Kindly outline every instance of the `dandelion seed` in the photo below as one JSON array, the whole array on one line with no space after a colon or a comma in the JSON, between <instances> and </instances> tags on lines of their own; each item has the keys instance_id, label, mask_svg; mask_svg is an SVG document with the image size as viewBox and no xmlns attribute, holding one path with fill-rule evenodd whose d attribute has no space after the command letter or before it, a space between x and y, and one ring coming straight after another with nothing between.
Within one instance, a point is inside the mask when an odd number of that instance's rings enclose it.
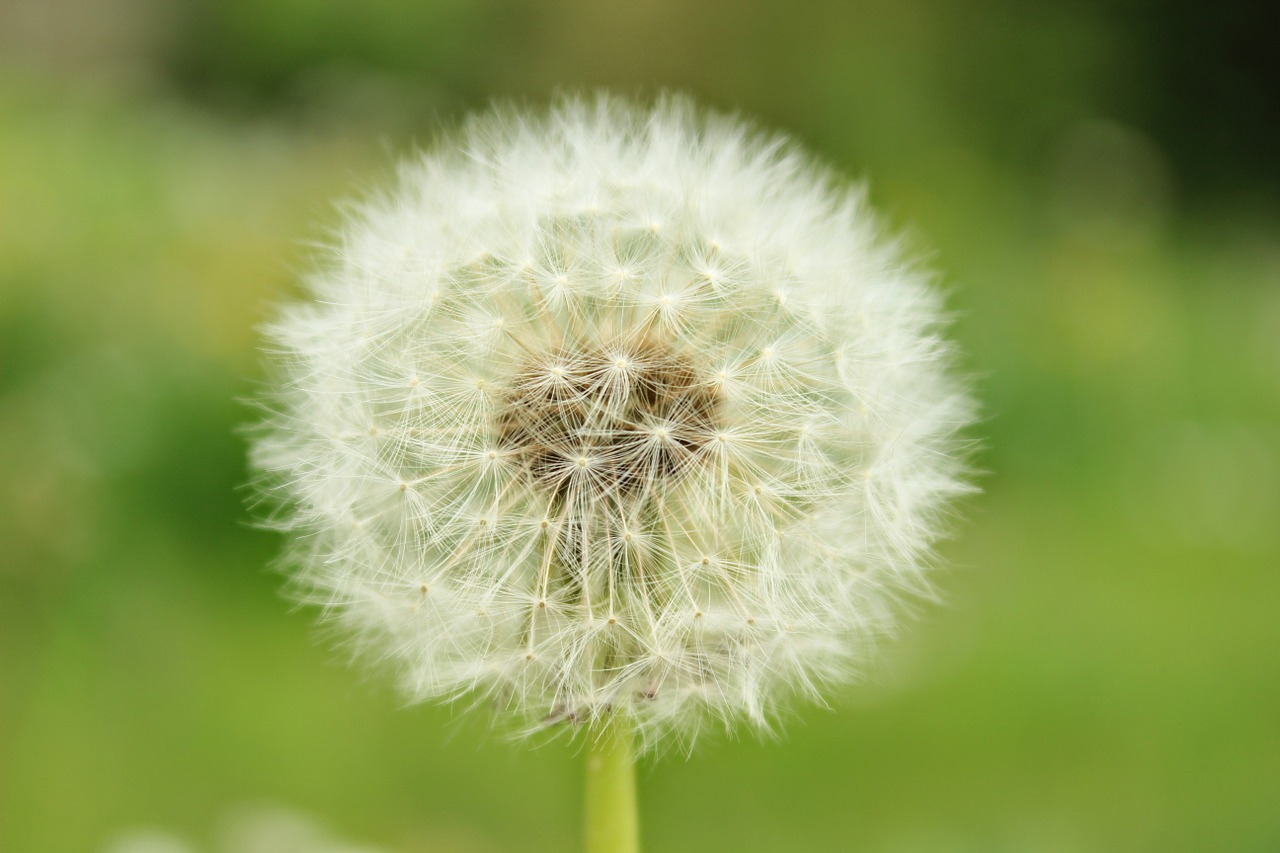
<instances>
[{"instance_id":1,"label":"dandelion seed","mask_svg":"<svg viewBox=\"0 0 1280 853\"><path fill-rule=\"evenodd\" d=\"M965 488L955 434L971 420L970 401L948 373L939 297L879 234L860 197L788 144L671 98L649 109L601 98L561 100L545 117L497 110L466 124L452 146L407 162L394 189L356 209L310 285L314 300L289 307L271 332L283 354L273 416L257 438L253 456L269 494L280 501L279 525L296 534L292 568L299 587L375 655L398 663L411 699L489 699L529 732L625 717L648 748L670 735L690 739L713 720L767 725L781 702L843 680L893 618L892 601L926 587L925 569L946 503ZM413 265L398 247L413 246Z\"/></svg>"}]
</instances>

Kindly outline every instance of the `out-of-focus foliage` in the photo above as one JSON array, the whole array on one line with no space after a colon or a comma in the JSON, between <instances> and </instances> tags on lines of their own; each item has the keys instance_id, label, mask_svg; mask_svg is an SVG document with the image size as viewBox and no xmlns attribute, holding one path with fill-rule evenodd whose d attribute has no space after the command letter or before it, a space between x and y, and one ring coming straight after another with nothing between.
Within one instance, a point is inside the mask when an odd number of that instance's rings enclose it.
<instances>
[{"instance_id":1,"label":"out-of-focus foliage","mask_svg":"<svg viewBox=\"0 0 1280 853\"><path fill-rule=\"evenodd\" d=\"M654 850L1090 851L1273 850L1280 846L1280 400L1280 210L1274 189L1275 103L1246 96L1277 91L1274 62L1248 52L1267 23L1216 10L1135 3L674 3L352 3L9 0L0 12L0 850L92 850L137 827L212 839L221 815L243 802L278 802L320 817L338 833L396 851L566 850L576 842L579 757L555 744L530 753L443 708L402 709L386 683L345 668L264 569L280 543L248 525L241 437L260 368L255 327L291 291L311 241L337 220L330 200L382 182L397 155L489 96L543 99L556 85L642 92L666 85L790 130L844 171L869 178L872 200L926 252L954 292L956 329L987 406L984 495L969 504L942 583L948 602L929 608L859 688L796 716L780 743L705 741L689 760L663 760L642 771L643 827Z\"/></svg>"}]
</instances>

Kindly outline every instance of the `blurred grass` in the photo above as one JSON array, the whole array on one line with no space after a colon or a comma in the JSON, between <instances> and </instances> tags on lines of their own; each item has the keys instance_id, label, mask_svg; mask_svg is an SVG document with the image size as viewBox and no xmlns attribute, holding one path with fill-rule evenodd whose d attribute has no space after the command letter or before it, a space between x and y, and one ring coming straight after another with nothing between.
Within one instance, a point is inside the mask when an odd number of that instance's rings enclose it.
<instances>
[{"instance_id":1,"label":"blurred grass","mask_svg":"<svg viewBox=\"0 0 1280 853\"><path fill-rule=\"evenodd\" d=\"M644 830L652 850L1099 851L1280 849L1280 531L1280 210L1267 190L1184 193L1176 145L1117 117L1116 105L1143 98L1141 66L1122 29L1091 4L969 7L939 0L847 7L555 3L508 12L501 4L345 7L337 3L171 4L113 0L115 43L18 3L23 44L0 69L0 734L0 851L92 851L128 827L161 826L203 839L236 804L267 800L317 815L345 835L405 851L570 850L576 844L579 758L560 744L530 751L492 740L482 724L437 708L403 709L385 681L352 671L280 597L267 565L280 543L250 527L242 506L244 405L259 371L255 327L292 288L310 241L336 220L331 201L382 181L396 153L488 95L542 97L557 84L637 91L670 84L790 130L846 172L870 177L872 200L942 269L957 315L956 330L986 407L983 496L967 505L957 541L945 545L947 606L927 609L861 686L833 699L833 711L799 708L777 744L709 737L692 756L651 763L642 773Z\"/></svg>"}]
</instances>

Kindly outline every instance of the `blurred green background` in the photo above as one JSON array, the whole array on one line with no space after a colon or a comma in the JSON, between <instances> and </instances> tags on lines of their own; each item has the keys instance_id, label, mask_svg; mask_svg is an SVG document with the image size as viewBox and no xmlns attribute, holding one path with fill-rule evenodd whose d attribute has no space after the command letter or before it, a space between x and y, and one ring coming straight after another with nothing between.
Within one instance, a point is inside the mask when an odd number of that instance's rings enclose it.
<instances>
[{"instance_id":1,"label":"blurred green background","mask_svg":"<svg viewBox=\"0 0 1280 853\"><path fill-rule=\"evenodd\" d=\"M957 316L955 327L985 406L982 495L966 503L958 538L945 544L944 606L928 606L860 685L785 720L779 741L707 737L693 755L648 762L640 771L644 832L650 851L1280 851L1280 102L1273 12L1248 3L871 1L859 4L561 0L541 3L253 0L5 0L0 5L0 851L98 851L127 829L158 826L206 846L228 813L245 803L274 803L316 817L338 834L395 851L566 851L578 845L580 757L561 743L531 751L490 737L485 725L440 708L404 708L384 677L361 675L279 593L280 579L266 568L281 543L248 523L242 425L262 367L255 329L295 287L308 247L338 220L333 201L384 182L398 156L492 96L544 100L557 87L607 87L631 95L672 87L792 132L822 157L869 184L873 201L941 271Z\"/></svg>"}]
</instances>

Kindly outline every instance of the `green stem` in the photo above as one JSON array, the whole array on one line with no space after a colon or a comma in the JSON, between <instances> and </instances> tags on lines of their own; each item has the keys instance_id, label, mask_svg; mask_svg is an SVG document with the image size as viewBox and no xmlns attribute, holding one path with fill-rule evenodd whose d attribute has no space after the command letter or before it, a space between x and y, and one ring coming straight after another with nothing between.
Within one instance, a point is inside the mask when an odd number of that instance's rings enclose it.
<instances>
[{"instance_id":1,"label":"green stem","mask_svg":"<svg viewBox=\"0 0 1280 853\"><path fill-rule=\"evenodd\" d=\"M639 847L633 742L633 734L629 721L620 716L612 716L604 730L590 740L587 758L585 804L585 853L638 853Z\"/></svg>"}]
</instances>

